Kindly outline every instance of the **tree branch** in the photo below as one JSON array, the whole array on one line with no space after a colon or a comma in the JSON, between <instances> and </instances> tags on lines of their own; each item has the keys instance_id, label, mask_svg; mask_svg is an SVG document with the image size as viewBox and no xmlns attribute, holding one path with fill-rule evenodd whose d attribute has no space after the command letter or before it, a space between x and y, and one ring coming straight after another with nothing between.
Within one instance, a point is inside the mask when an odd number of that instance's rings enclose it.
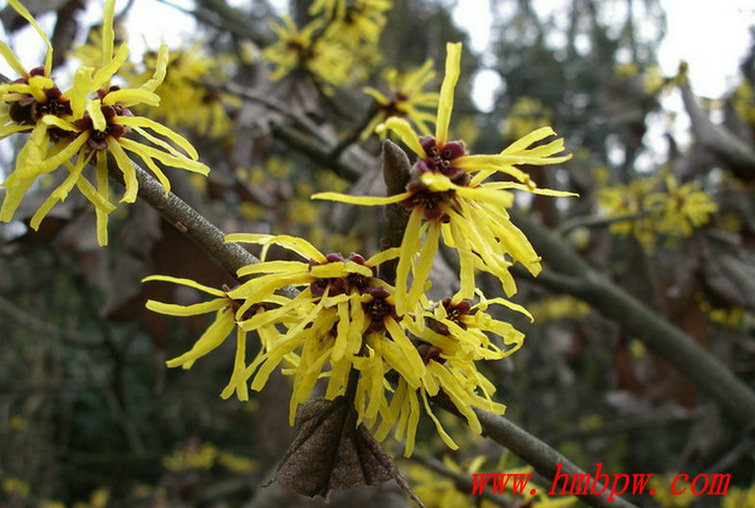
<instances>
[{"instance_id":1,"label":"tree branch","mask_svg":"<svg viewBox=\"0 0 755 508\"><path fill-rule=\"evenodd\" d=\"M328 140L320 133L320 127L304 115L295 113L285 106L274 99L257 93L252 89L237 84L233 82L229 82L223 85L218 86L207 83L199 83L203 86L235 95L250 102L260 104L277 113L287 118L309 132L312 137L317 139L320 143L327 144Z\"/></svg>"},{"instance_id":2,"label":"tree branch","mask_svg":"<svg viewBox=\"0 0 755 508\"><path fill-rule=\"evenodd\" d=\"M605 217L587 216L575 217L565 221L557 228L557 232L563 236L576 229L581 227L592 228L597 228L611 225L617 223L636 220L650 213L644 210L644 212Z\"/></svg>"},{"instance_id":3,"label":"tree branch","mask_svg":"<svg viewBox=\"0 0 755 508\"><path fill-rule=\"evenodd\" d=\"M718 403L730 418L746 429L751 427L755 421L755 393L720 361L674 325L601 274L580 257L558 236L517 210L511 210L512 219L525 233L535 248L558 274L558 278L550 277L560 290L584 300L606 317L618 323L675 366L677 370Z\"/></svg>"},{"instance_id":4,"label":"tree branch","mask_svg":"<svg viewBox=\"0 0 755 508\"><path fill-rule=\"evenodd\" d=\"M534 467L538 474L551 481L555 487L556 473L565 474L572 478L576 474L583 475L587 474L561 454L544 442L519 427L504 417L474 408L485 435L497 442ZM637 508L635 505L615 495L611 501L606 500L611 492L607 490L600 494L589 494L579 495L580 499L587 504L596 508ZM447 396L443 394L433 398L433 402L450 412L459 416L458 410ZM595 489L601 488L602 484L596 484Z\"/></svg>"},{"instance_id":5,"label":"tree branch","mask_svg":"<svg viewBox=\"0 0 755 508\"><path fill-rule=\"evenodd\" d=\"M331 169L339 176L353 182L357 180L365 172L360 168L341 159L335 160L331 159L331 147L311 138L311 137L301 133L290 127L282 125L276 125L271 128L273 136L283 141L290 146L307 155L317 162L326 166Z\"/></svg>"},{"instance_id":6,"label":"tree branch","mask_svg":"<svg viewBox=\"0 0 755 508\"><path fill-rule=\"evenodd\" d=\"M682 84L680 87L684 104L691 121L693 131L697 139L702 145L713 153L729 166L733 173L741 179L748 182L755 180L755 150L749 145L723 126L712 123L698 103L688 84Z\"/></svg>"},{"instance_id":7,"label":"tree branch","mask_svg":"<svg viewBox=\"0 0 755 508\"><path fill-rule=\"evenodd\" d=\"M213 13L218 16L220 24L227 30L238 36L247 37L259 46L265 46L273 42L270 36L259 32L250 19L248 14L227 4L224 0L197 0L197 12L201 8ZM201 15L197 15L198 19L202 20L207 18ZM216 22L211 24L217 26Z\"/></svg>"},{"instance_id":8,"label":"tree branch","mask_svg":"<svg viewBox=\"0 0 755 508\"><path fill-rule=\"evenodd\" d=\"M386 184L388 196L403 193L410 178L411 164L405 152L389 140L383 142L382 161L382 167L383 177ZM385 224L385 236L382 240L382 248L400 247L408 220L408 215L400 204L391 204L386 207L384 212ZM391 284L395 284L396 270L399 260L390 260L380 265L380 274L382 278Z\"/></svg>"},{"instance_id":9,"label":"tree branch","mask_svg":"<svg viewBox=\"0 0 755 508\"><path fill-rule=\"evenodd\" d=\"M170 191L166 196L164 187L140 166L133 163L139 187L138 196L160 213L162 217L204 249L235 278L238 269L246 265L258 263L259 259L237 243L225 243L225 234L185 202ZM111 178L122 185L122 173L112 161L109 167Z\"/></svg>"}]
</instances>

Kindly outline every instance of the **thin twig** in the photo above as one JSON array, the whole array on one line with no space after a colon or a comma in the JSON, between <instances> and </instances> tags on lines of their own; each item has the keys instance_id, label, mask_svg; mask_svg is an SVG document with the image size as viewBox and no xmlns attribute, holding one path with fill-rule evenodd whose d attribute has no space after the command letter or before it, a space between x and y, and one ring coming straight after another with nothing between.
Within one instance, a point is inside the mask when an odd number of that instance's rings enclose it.
<instances>
[{"instance_id":1,"label":"thin twig","mask_svg":"<svg viewBox=\"0 0 755 508\"><path fill-rule=\"evenodd\" d=\"M330 140L324 137L321 132L322 128L305 116L292 111L287 107L276 100L258 93L251 89L232 82L229 82L221 86L217 86L206 83L200 83L204 86L211 89L216 89L231 94L248 101L260 104L277 113L287 118L306 130L310 134L322 143L330 144Z\"/></svg>"},{"instance_id":2,"label":"thin twig","mask_svg":"<svg viewBox=\"0 0 755 508\"><path fill-rule=\"evenodd\" d=\"M139 189L138 195L160 213L162 217L207 251L226 271L235 277L239 268L246 265L258 263L259 259L237 243L225 243L225 234L181 199L171 192L166 195L164 187L154 178L137 164L134 163ZM116 182L122 183L121 174L115 165L111 163L110 170L111 175Z\"/></svg>"},{"instance_id":3,"label":"thin twig","mask_svg":"<svg viewBox=\"0 0 755 508\"><path fill-rule=\"evenodd\" d=\"M260 46L265 46L273 42L270 36L259 32L251 21L249 15L241 10L228 5L224 0L197 0L198 9L203 8L210 12L214 13L220 20L220 26L238 36L249 38L256 44Z\"/></svg>"},{"instance_id":4,"label":"thin twig","mask_svg":"<svg viewBox=\"0 0 755 508\"><path fill-rule=\"evenodd\" d=\"M305 134L283 125L276 125L272 127L272 133L275 138L279 139L294 148L307 155L315 161L334 171L337 175L352 182L356 181L365 171L341 159L335 161L330 158L330 146L322 143Z\"/></svg>"},{"instance_id":5,"label":"thin twig","mask_svg":"<svg viewBox=\"0 0 755 508\"><path fill-rule=\"evenodd\" d=\"M349 148L352 144L358 140L362 133L375 115L378 113L378 104L374 99L360 122L353 126L351 130L331 151L330 156L333 160L337 160L344 151Z\"/></svg>"},{"instance_id":6,"label":"thin twig","mask_svg":"<svg viewBox=\"0 0 755 508\"><path fill-rule=\"evenodd\" d=\"M644 217L649 212L641 212L608 217L581 216L573 218L563 222L557 229L557 233L563 236L578 228L584 227L587 228L597 228L611 225L617 223L632 221Z\"/></svg>"}]
</instances>

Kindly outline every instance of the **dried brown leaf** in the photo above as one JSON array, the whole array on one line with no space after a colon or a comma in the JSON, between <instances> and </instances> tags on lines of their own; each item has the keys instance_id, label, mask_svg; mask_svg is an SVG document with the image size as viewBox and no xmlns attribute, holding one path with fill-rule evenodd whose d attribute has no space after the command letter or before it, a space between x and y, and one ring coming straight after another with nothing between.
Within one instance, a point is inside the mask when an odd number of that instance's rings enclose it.
<instances>
[{"instance_id":1,"label":"dried brown leaf","mask_svg":"<svg viewBox=\"0 0 755 508\"><path fill-rule=\"evenodd\" d=\"M296 419L297 433L278 469L275 480L282 485L309 497L321 496L327 499L329 492L365 485L374 485L390 480L396 480L406 494L420 506L421 502L411 490L392 460L362 425L356 426L356 414L351 405L346 403L344 397L331 401L317 399L309 402L301 407Z\"/></svg>"}]
</instances>

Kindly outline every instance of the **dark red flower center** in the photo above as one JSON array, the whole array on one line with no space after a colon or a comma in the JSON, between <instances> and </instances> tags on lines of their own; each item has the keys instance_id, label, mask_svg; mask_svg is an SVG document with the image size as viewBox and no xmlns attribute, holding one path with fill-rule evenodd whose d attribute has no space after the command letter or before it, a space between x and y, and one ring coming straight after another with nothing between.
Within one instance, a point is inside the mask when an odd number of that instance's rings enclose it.
<instances>
[{"instance_id":1,"label":"dark red flower center","mask_svg":"<svg viewBox=\"0 0 755 508\"><path fill-rule=\"evenodd\" d=\"M454 166L454 160L466 154L466 150L463 142L457 141L450 141L439 147L435 138L431 136L420 137L420 144L425 151L427 157L420 159L417 163L417 169L420 174L427 172L438 173L445 175L453 182L459 185L466 185L468 178L466 171Z\"/></svg>"},{"instance_id":2,"label":"dark red flower center","mask_svg":"<svg viewBox=\"0 0 755 508\"><path fill-rule=\"evenodd\" d=\"M129 128L116 123L112 120L118 116L134 116L129 108L116 104L110 105L102 105L100 109L106 121L106 127L104 131L96 130L89 114L85 114L83 118L75 122L75 126L82 131L91 130L90 137L88 141L89 146L97 150L103 150L107 149L107 145L106 141L109 136L117 140L125 134L129 132ZM112 86L107 92L102 89L98 91L98 96L102 99L110 92L120 89L116 86Z\"/></svg>"},{"instance_id":3,"label":"dark red flower center","mask_svg":"<svg viewBox=\"0 0 755 508\"><path fill-rule=\"evenodd\" d=\"M355 289L362 294L370 284L370 277L357 273L349 273L347 276L335 278L323 278L315 280L310 284L310 288L312 295L318 297L323 295L327 288L329 296L348 293ZM309 265L314 266L340 262L343 263L346 261L340 253L328 253L324 263L319 263L313 260L309 259ZM348 260L366 266L366 260L362 255L355 253L351 253ZM374 278L378 274L375 267L370 267Z\"/></svg>"},{"instance_id":4,"label":"dark red flower center","mask_svg":"<svg viewBox=\"0 0 755 508\"><path fill-rule=\"evenodd\" d=\"M371 295L374 298L370 301L362 304L366 316L370 318L369 330L378 332L385 329L384 320L389 317L397 318L394 305L388 302L387 299L390 295L388 291L381 287L367 287L364 292Z\"/></svg>"},{"instance_id":5,"label":"dark red flower center","mask_svg":"<svg viewBox=\"0 0 755 508\"><path fill-rule=\"evenodd\" d=\"M420 182L414 182L408 185L408 191L413 194L401 202L402 206L409 210L420 207L426 220L440 220L447 222L449 219L442 209L441 204L450 202L455 196L455 191L433 192Z\"/></svg>"},{"instance_id":6,"label":"dark red flower center","mask_svg":"<svg viewBox=\"0 0 755 508\"><path fill-rule=\"evenodd\" d=\"M462 329L466 329L466 324L463 323L463 318L470 314L471 306L468 300L463 300L458 303L454 303L450 298L446 298L442 302L447 314L447 319L459 325Z\"/></svg>"},{"instance_id":7,"label":"dark red flower center","mask_svg":"<svg viewBox=\"0 0 755 508\"><path fill-rule=\"evenodd\" d=\"M62 93L56 85L45 90L46 97L42 102L38 102L32 94L22 94L21 98L11 103L9 107L9 115L14 122L20 125L35 125L44 115L53 115L59 117L63 117L72 114L70 102L62 97ZM49 134L58 138L64 136L66 131L53 127L48 129ZM44 67L38 67L30 71L30 76L44 76ZM29 78L20 78L12 82L28 84Z\"/></svg>"},{"instance_id":8,"label":"dark red flower center","mask_svg":"<svg viewBox=\"0 0 755 508\"><path fill-rule=\"evenodd\" d=\"M453 322L463 329L467 328L463 318L468 315L470 315L471 305L468 301L464 300L458 303L454 303L450 298L446 298L441 303L445 309L447 315L446 319ZM427 318L426 323L428 327L437 333L444 335L449 335L450 333L447 325L441 322L431 318Z\"/></svg>"}]
</instances>

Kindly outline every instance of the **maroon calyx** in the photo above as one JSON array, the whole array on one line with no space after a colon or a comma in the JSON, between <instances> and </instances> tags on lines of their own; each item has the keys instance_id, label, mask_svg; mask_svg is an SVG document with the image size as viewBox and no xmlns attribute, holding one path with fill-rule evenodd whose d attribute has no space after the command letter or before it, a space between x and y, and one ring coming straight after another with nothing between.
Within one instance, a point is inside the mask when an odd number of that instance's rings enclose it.
<instances>
[{"instance_id":1,"label":"maroon calyx","mask_svg":"<svg viewBox=\"0 0 755 508\"><path fill-rule=\"evenodd\" d=\"M421 174L427 172L444 174L454 183L458 185L465 185L468 181L468 176L466 171L453 165L454 160L466 154L466 150L463 142L459 141L449 141L442 146L438 146L435 138L431 136L420 137L420 144L425 151L428 157L420 159L417 163L417 171Z\"/></svg>"},{"instance_id":2,"label":"maroon calyx","mask_svg":"<svg viewBox=\"0 0 755 508\"><path fill-rule=\"evenodd\" d=\"M442 364L446 362L446 359L440 356L443 352L441 348L434 345L430 345L423 351L422 358L424 365L428 365L430 361L434 361L439 364Z\"/></svg>"},{"instance_id":3,"label":"maroon calyx","mask_svg":"<svg viewBox=\"0 0 755 508\"><path fill-rule=\"evenodd\" d=\"M103 131L95 130L93 123L89 114L85 114L83 118L75 122L75 126L82 131L90 130L91 134L88 143L90 147L96 150L103 150L107 149L106 139L110 137L117 140L131 130L127 127L114 123L113 119L118 116L124 116L131 117L133 114L130 109L117 103L112 105L102 105L100 109L106 121L106 129ZM98 96L102 99L110 92L120 89L116 86L112 86L107 92L102 89L98 90Z\"/></svg>"},{"instance_id":4,"label":"maroon calyx","mask_svg":"<svg viewBox=\"0 0 755 508\"><path fill-rule=\"evenodd\" d=\"M371 295L373 299L362 304L364 312L370 319L369 331L379 332L385 329L384 320L389 317L398 318L395 310L395 306L387 301L390 294L385 288L379 287L369 287L365 289L364 293Z\"/></svg>"},{"instance_id":5,"label":"maroon calyx","mask_svg":"<svg viewBox=\"0 0 755 508\"><path fill-rule=\"evenodd\" d=\"M69 100L62 97L62 93L56 85L51 88L45 89L45 99L39 103L32 94L23 94L20 98L9 105L9 117L18 125L35 125L44 115L53 115L61 118L72 114ZM48 133L53 141L73 136L75 134L56 127L48 127ZM44 67L36 67L29 72L30 76L45 76ZM12 82L28 84L28 78L20 78Z\"/></svg>"},{"instance_id":6,"label":"maroon calyx","mask_svg":"<svg viewBox=\"0 0 755 508\"><path fill-rule=\"evenodd\" d=\"M255 303L248 308L243 314L240 319L236 319L236 321L245 321L251 319L255 315L266 310L264 303ZM230 289L225 283L221 287L222 291L225 293L224 298L229 302L229 306L235 316L236 312L241 308L242 302L234 299L229 296Z\"/></svg>"},{"instance_id":7,"label":"maroon calyx","mask_svg":"<svg viewBox=\"0 0 755 508\"><path fill-rule=\"evenodd\" d=\"M406 209L411 210L417 207L421 207L424 216L426 220L440 220L445 223L450 219L446 213L442 210L441 203L449 203L454 197L456 193L452 190L440 192L433 192L421 182L413 182L408 185L407 190L413 194L399 203Z\"/></svg>"},{"instance_id":8,"label":"maroon calyx","mask_svg":"<svg viewBox=\"0 0 755 508\"><path fill-rule=\"evenodd\" d=\"M310 290L313 296L318 297L322 297L327 288L330 296L351 292L354 288L362 294L370 285L370 277L357 273L350 273L346 276L337 278L324 278L318 279L309 284ZM326 260L324 263L319 263L314 260L310 259L308 263L310 267L319 265L339 262L343 263L347 260L339 253L330 253L325 256ZM348 260L366 266L366 259L361 255L357 253L351 253ZM370 267L373 277L377 276L377 271L375 267Z\"/></svg>"},{"instance_id":9,"label":"maroon calyx","mask_svg":"<svg viewBox=\"0 0 755 508\"><path fill-rule=\"evenodd\" d=\"M467 327L463 320L464 316L470 315L471 305L469 301L465 300L455 304L453 302L450 298L446 298L442 302L447 314L447 319L459 325L462 329L466 329Z\"/></svg>"},{"instance_id":10,"label":"maroon calyx","mask_svg":"<svg viewBox=\"0 0 755 508\"><path fill-rule=\"evenodd\" d=\"M380 104L378 107L385 118L396 117L405 117L406 113L400 109L400 105L408 100L410 97L401 91L396 91L389 102L386 104Z\"/></svg>"}]
</instances>

